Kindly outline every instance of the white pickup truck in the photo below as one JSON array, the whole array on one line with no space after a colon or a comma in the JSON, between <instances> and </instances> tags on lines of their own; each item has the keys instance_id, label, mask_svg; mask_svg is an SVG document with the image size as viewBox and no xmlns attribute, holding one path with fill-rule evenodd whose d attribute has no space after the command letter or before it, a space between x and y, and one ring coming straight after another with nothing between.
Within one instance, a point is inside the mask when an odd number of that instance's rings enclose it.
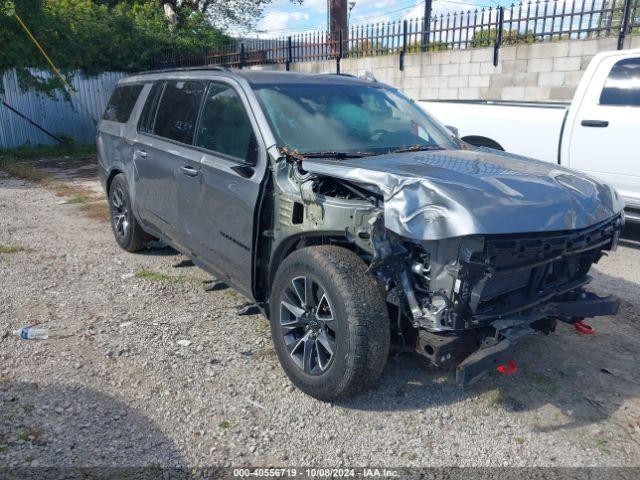
<instances>
[{"instance_id":1,"label":"white pickup truck","mask_svg":"<svg viewBox=\"0 0 640 480\"><path fill-rule=\"evenodd\" d=\"M599 53L593 58L582 78L571 103L510 102L506 101L419 101L422 107L440 121L456 130L460 138L473 145L495 148L577 169L608 182L617 189L627 204L627 219L640 222L640 49Z\"/></svg>"}]
</instances>

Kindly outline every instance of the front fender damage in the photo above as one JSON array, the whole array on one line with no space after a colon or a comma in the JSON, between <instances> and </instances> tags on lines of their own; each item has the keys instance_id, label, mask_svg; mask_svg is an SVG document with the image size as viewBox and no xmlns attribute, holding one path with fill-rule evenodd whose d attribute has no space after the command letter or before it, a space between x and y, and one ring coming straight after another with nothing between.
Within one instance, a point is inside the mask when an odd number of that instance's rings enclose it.
<instances>
[{"instance_id":1,"label":"front fender damage","mask_svg":"<svg viewBox=\"0 0 640 480\"><path fill-rule=\"evenodd\" d=\"M488 208L480 203L468 209L460 200L466 197L456 186L406 176L366 169L355 169L341 165L342 161L315 161L283 155L273 162L275 219L271 235L273 245L284 244L289 237L296 237L303 247L313 238L339 243L358 252L369 265L368 273L376 277L386 288L389 308L397 312L397 322L391 327L404 348L413 349L426 356L437 366L458 366L458 381L463 384L471 383L508 354L521 339L540 332L551 333L558 320L572 324L588 316L615 314L618 308L616 299L595 297L583 288L590 280L587 274L592 264L598 261L604 250L615 249L624 220L610 190L603 187L598 190L601 197L610 199L592 214L580 214L589 201L573 202L573 216L553 219L560 228L549 230L537 225L535 229L512 232L499 229L492 231L489 217L499 215L499 201L492 199ZM583 197L590 184L567 177L563 172L563 182L583 186ZM520 199L518 209L527 203ZM485 180L498 185L500 180Z\"/></svg>"}]
</instances>

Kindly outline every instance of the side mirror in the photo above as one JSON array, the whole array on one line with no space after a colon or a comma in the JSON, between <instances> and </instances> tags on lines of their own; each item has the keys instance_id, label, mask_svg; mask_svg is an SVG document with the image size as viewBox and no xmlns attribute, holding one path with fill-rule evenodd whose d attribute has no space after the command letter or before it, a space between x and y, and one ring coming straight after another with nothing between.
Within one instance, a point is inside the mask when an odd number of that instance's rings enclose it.
<instances>
[{"instance_id":1,"label":"side mirror","mask_svg":"<svg viewBox=\"0 0 640 480\"><path fill-rule=\"evenodd\" d=\"M448 125L444 126L457 138L459 138L459 131L456 127Z\"/></svg>"}]
</instances>

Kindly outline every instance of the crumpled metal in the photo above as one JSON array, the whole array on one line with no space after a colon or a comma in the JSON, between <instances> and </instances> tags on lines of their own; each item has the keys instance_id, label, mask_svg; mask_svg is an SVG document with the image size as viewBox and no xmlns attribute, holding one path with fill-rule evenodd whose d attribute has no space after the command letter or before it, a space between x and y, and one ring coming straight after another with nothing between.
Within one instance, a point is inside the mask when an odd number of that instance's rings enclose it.
<instances>
[{"instance_id":1,"label":"crumpled metal","mask_svg":"<svg viewBox=\"0 0 640 480\"><path fill-rule=\"evenodd\" d=\"M338 160L328 159L304 159L301 166L305 171L334 177L377 188L384 196L384 220L386 228L404 237L419 240L433 240L478 234L499 234L560 231L585 228L613 217L623 210L625 204L612 187L583 173L552 164L490 149L476 148L467 150L423 151Z\"/></svg>"}]
</instances>

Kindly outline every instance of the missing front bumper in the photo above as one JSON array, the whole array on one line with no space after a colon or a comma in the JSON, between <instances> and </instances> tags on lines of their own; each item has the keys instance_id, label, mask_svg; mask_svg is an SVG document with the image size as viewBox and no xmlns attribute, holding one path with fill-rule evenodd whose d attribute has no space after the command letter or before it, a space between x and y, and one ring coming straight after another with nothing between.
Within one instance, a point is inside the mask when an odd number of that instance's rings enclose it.
<instances>
[{"instance_id":1,"label":"missing front bumper","mask_svg":"<svg viewBox=\"0 0 640 480\"><path fill-rule=\"evenodd\" d=\"M617 314L620 301L614 296L600 297L590 292L579 291L571 298L553 302L528 315L521 314L507 318L502 318L492 321L493 333L490 337L485 330L469 331L463 332L458 336L447 336L439 341L434 341L435 333L420 332L420 349L433 354L429 356L436 365L445 366L448 360L461 360L456 369L456 380L461 386L471 385L489 371L513 358L514 348L522 339L543 331L553 330L550 323L559 320L572 325L586 317L591 317ZM486 339L494 339L498 343L476 350L478 344L490 344Z\"/></svg>"}]
</instances>

